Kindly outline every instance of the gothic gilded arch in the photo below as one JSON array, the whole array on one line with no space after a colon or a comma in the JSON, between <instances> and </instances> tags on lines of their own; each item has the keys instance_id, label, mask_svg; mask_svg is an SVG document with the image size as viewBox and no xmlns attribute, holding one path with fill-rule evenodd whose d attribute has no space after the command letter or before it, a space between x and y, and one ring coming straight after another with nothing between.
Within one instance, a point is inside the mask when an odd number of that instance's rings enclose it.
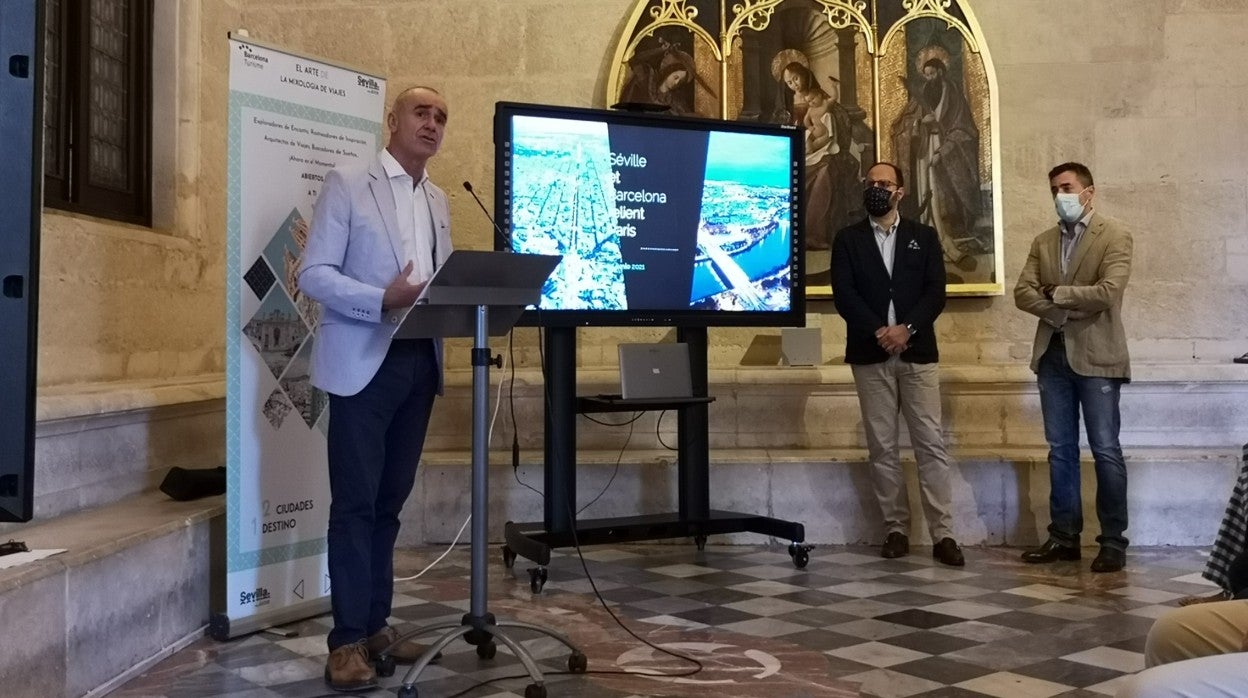
<instances>
[{"instance_id":1,"label":"gothic gilded arch","mask_svg":"<svg viewBox=\"0 0 1248 698\"><path fill-rule=\"evenodd\" d=\"M808 296L830 296L829 247L834 231L862 217L861 182L864 172L876 159L898 163L907 177L903 213L935 227L942 236L951 295L1000 295L1004 293L996 77L988 47L967 0L637 0L615 47L605 102L643 102L660 104L675 114L804 126L807 131L805 238Z\"/></svg>"}]
</instances>

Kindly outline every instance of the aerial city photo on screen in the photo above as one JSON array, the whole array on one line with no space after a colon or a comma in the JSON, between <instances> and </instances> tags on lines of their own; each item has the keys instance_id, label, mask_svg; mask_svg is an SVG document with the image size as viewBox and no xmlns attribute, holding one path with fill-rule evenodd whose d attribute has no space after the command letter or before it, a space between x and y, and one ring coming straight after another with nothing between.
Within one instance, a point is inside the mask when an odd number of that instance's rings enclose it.
<instances>
[{"instance_id":1,"label":"aerial city photo on screen","mask_svg":"<svg viewBox=\"0 0 1248 698\"><path fill-rule=\"evenodd\" d=\"M628 126L594 120L517 115L512 121L511 196L510 205L512 248L520 252L563 255L563 260L543 288L541 308L563 310L700 310L776 312L790 309L792 301L792 256L791 139L782 135Z\"/></svg>"},{"instance_id":2,"label":"aerial city photo on screen","mask_svg":"<svg viewBox=\"0 0 1248 698\"><path fill-rule=\"evenodd\" d=\"M709 139L706 173L698 232L698 244L690 303L692 307L725 310L762 311L787 309L791 301L791 251L790 144L789 139L766 135L712 132Z\"/></svg>"}]
</instances>

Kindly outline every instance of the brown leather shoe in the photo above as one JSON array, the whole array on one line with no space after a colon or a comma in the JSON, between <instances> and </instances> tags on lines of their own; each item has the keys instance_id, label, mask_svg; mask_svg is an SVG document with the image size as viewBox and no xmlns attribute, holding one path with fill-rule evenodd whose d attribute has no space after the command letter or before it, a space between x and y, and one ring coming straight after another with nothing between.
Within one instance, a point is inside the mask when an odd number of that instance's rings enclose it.
<instances>
[{"instance_id":1,"label":"brown leather shoe","mask_svg":"<svg viewBox=\"0 0 1248 698\"><path fill-rule=\"evenodd\" d=\"M908 554L909 550L908 539L906 535L899 532L895 531L889 533L881 549L881 557L890 559L904 556Z\"/></svg>"},{"instance_id":2,"label":"brown leather shoe","mask_svg":"<svg viewBox=\"0 0 1248 698\"><path fill-rule=\"evenodd\" d=\"M328 657L324 677L326 682L334 691L349 692L369 690L378 686L376 674L367 649L362 641L341 646L331 651Z\"/></svg>"},{"instance_id":3,"label":"brown leather shoe","mask_svg":"<svg viewBox=\"0 0 1248 698\"><path fill-rule=\"evenodd\" d=\"M1081 560L1080 548L1061 545L1049 538L1041 547L1023 552L1021 558L1024 562L1033 564L1048 563L1058 561L1072 561Z\"/></svg>"},{"instance_id":4,"label":"brown leather shoe","mask_svg":"<svg viewBox=\"0 0 1248 698\"><path fill-rule=\"evenodd\" d=\"M965 562L964 555L955 540L949 537L944 537L933 548L933 557L939 562L946 565L955 566L964 566Z\"/></svg>"},{"instance_id":5,"label":"brown leather shoe","mask_svg":"<svg viewBox=\"0 0 1248 698\"><path fill-rule=\"evenodd\" d=\"M400 636L397 630L391 626L387 626L369 638L366 642L369 658L374 661L380 660L380 654L390 648L388 654L393 657L396 663L406 665L415 664L429 647L409 639L404 639L395 646L391 648ZM434 657L434 661L441 658L442 653L440 652Z\"/></svg>"}]
</instances>

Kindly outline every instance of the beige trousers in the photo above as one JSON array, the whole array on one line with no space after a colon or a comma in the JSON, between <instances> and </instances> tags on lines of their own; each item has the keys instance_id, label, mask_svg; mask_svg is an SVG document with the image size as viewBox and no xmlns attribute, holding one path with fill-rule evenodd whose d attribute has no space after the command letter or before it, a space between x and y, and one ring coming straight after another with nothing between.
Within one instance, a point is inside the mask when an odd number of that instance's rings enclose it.
<instances>
[{"instance_id":1,"label":"beige trousers","mask_svg":"<svg viewBox=\"0 0 1248 698\"><path fill-rule=\"evenodd\" d=\"M882 363L852 366L868 447L873 487L883 515L886 533L897 532L910 535L910 514L904 476L899 457L899 415L905 418L917 461L922 505L933 542L952 536L951 491L948 454L941 429L941 408L938 364L911 364L895 356Z\"/></svg>"},{"instance_id":2,"label":"beige trousers","mask_svg":"<svg viewBox=\"0 0 1248 698\"><path fill-rule=\"evenodd\" d=\"M1118 689L1117 698L1239 698L1248 695L1248 653L1244 652L1245 641L1248 636L1248 600L1234 600L1199 604L1173 609L1157 619L1148 634L1145 651L1146 670L1132 677Z\"/></svg>"}]
</instances>

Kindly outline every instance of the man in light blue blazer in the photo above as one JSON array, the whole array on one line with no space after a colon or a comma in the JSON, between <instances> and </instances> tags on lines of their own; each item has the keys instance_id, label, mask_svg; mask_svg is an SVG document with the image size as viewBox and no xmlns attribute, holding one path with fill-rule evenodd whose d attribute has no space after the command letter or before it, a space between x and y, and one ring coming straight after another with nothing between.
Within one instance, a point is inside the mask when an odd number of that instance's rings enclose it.
<instances>
[{"instance_id":1,"label":"man in light blue blazer","mask_svg":"<svg viewBox=\"0 0 1248 698\"><path fill-rule=\"evenodd\" d=\"M333 690L364 690L377 685L374 661L399 635L388 623L393 591L393 550L399 528L399 513L412 489L435 396L442 390L442 348L440 340L391 338L404 310L414 302L432 274L452 252L447 195L430 182L425 165L440 149L448 115L446 100L433 88L415 87L400 92L386 118L390 141L372 162L330 170L317 202L297 282L301 290L324 306L312 350L311 383L329 394L328 454L331 496L327 542L334 626L327 639L330 651L324 677ZM425 647L407 640L389 651L399 663L414 663Z\"/></svg>"}]
</instances>

